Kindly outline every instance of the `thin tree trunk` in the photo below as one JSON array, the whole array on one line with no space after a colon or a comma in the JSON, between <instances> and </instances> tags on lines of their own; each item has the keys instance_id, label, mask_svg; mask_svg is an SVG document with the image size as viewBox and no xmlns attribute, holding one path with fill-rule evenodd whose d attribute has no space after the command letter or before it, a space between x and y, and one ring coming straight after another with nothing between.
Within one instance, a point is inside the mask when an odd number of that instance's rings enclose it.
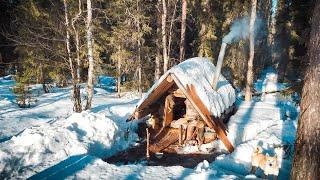
<instances>
[{"instance_id":1,"label":"thin tree trunk","mask_svg":"<svg viewBox=\"0 0 320 180\"><path fill-rule=\"evenodd\" d=\"M166 0L162 0L162 5L163 9L162 14L162 43L163 53L163 57L164 61L163 68L164 74L168 69L168 63L169 59L168 61L167 46L167 38L166 27L167 13L167 9Z\"/></svg>"},{"instance_id":2,"label":"thin tree trunk","mask_svg":"<svg viewBox=\"0 0 320 180\"><path fill-rule=\"evenodd\" d=\"M71 53L70 40L70 32L69 34L70 29L69 24L68 9L68 5L66 0L64 0L65 19L66 31L66 46L68 57L69 64L72 78L73 88L72 98L73 104L73 110L76 112L81 112L82 110L81 104L80 89L77 85L76 78L76 74L72 59Z\"/></svg>"},{"instance_id":3,"label":"thin tree trunk","mask_svg":"<svg viewBox=\"0 0 320 180\"><path fill-rule=\"evenodd\" d=\"M245 96L245 101L251 101L252 95L251 93L253 84L253 69L254 51L254 25L256 17L256 12L257 0L251 0L251 4L252 4L250 21L249 28L249 35L250 51L248 64L247 77L246 89Z\"/></svg>"},{"instance_id":4,"label":"thin tree trunk","mask_svg":"<svg viewBox=\"0 0 320 180\"><path fill-rule=\"evenodd\" d=\"M320 41L320 4L319 0L316 3L313 15L311 31L308 49L309 63L306 73L304 81L304 85L302 94L302 98L300 106L301 108L301 113L300 118L298 124L297 139L295 145L295 151L291 174L292 180L299 179L316 180L320 179L320 122L319 118L320 110Z\"/></svg>"},{"instance_id":5,"label":"thin tree trunk","mask_svg":"<svg viewBox=\"0 0 320 180\"><path fill-rule=\"evenodd\" d=\"M118 59L118 70L117 85L117 90L118 96L120 99L121 95L121 56L120 58L121 50L120 46L119 44L118 51L119 52Z\"/></svg>"},{"instance_id":6,"label":"thin tree trunk","mask_svg":"<svg viewBox=\"0 0 320 180\"><path fill-rule=\"evenodd\" d=\"M138 90L140 98L142 97L142 73L141 56L141 36L140 38L141 34L140 23L140 19L138 16L137 21L137 23L136 23L138 31L138 43L137 41L138 45ZM139 4L139 0L137 0L137 12L140 13Z\"/></svg>"},{"instance_id":7,"label":"thin tree trunk","mask_svg":"<svg viewBox=\"0 0 320 180\"><path fill-rule=\"evenodd\" d=\"M77 63L77 70L76 68L77 74L77 83L79 84L81 80L81 67L82 65L80 57L80 44L79 31L76 29L75 24L79 19L82 13L81 2L81 0L79 0L78 3L78 7L79 11L75 18L73 18L72 23L71 22L73 30L75 35L76 55L77 55L76 59Z\"/></svg>"},{"instance_id":8,"label":"thin tree trunk","mask_svg":"<svg viewBox=\"0 0 320 180\"><path fill-rule=\"evenodd\" d=\"M156 52L155 67L155 81L159 80L160 78L161 73L160 68L160 58L161 60L160 48L161 44L160 46L160 39L159 41L160 36L157 36L156 44L157 48L156 46ZM159 35L160 31L160 29L158 25L157 27L157 35Z\"/></svg>"},{"instance_id":9,"label":"thin tree trunk","mask_svg":"<svg viewBox=\"0 0 320 180\"><path fill-rule=\"evenodd\" d=\"M161 33L161 19L160 15L157 15L156 24L157 22L157 26L156 33L157 31L156 47L156 51L155 68L155 81L159 80L160 79L161 71L160 69L161 65ZM161 13L160 12L161 0L158 0L157 6L157 12Z\"/></svg>"},{"instance_id":10,"label":"thin tree trunk","mask_svg":"<svg viewBox=\"0 0 320 180\"><path fill-rule=\"evenodd\" d=\"M168 40L167 51L167 58L170 59L171 50L172 36L173 31L173 27L175 20L176 13L178 0L176 0L176 1L173 13L171 18L169 30Z\"/></svg>"},{"instance_id":11,"label":"thin tree trunk","mask_svg":"<svg viewBox=\"0 0 320 180\"><path fill-rule=\"evenodd\" d=\"M87 35L88 61L89 62L88 77L87 87L88 97L86 107L86 109L91 109L92 103L93 94L94 90L94 86L93 82L94 78L94 67L93 50L93 46L92 27L92 9L91 0L87 0L87 23L86 21L87 29Z\"/></svg>"},{"instance_id":12,"label":"thin tree trunk","mask_svg":"<svg viewBox=\"0 0 320 180\"><path fill-rule=\"evenodd\" d=\"M184 59L185 53L185 40L186 24L187 8L187 0L182 0L182 7L181 24L181 29L180 46L180 57L179 59L181 63Z\"/></svg>"}]
</instances>

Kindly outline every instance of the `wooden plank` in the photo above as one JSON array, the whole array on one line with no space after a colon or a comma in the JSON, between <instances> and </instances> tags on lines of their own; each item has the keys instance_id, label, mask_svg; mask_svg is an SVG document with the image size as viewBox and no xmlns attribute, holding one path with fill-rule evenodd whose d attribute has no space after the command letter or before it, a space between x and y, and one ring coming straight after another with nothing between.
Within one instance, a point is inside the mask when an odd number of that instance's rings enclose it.
<instances>
[{"instance_id":1,"label":"wooden plank","mask_svg":"<svg viewBox=\"0 0 320 180\"><path fill-rule=\"evenodd\" d=\"M234 149L232 145L227 137L227 135L225 131L226 127L223 125L222 125L223 123L216 119L213 119L210 112L207 108L203 103L197 94L195 89L193 85L187 85L187 87L186 89L192 100L195 104L201 111L204 115L205 117L204 121L208 124L210 124L210 126L209 127L214 129L218 136L224 144L228 150L229 152L233 152Z\"/></svg>"}]
</instances>

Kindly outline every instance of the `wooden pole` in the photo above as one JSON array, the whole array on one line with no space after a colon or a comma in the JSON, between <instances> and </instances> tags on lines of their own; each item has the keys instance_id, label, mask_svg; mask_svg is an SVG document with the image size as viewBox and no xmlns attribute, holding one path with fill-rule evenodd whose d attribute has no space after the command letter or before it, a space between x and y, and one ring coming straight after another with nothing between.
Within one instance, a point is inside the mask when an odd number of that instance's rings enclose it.
<instances>
[{"instance_id":1,"label":"wooden pole","mask_svg":"<svg viewBox=\"0 0 320 180\"><path fill-rule=\"evenodd\" d=\"M179 145L182 145L183 141L182 143L183 139L182 141L183 135L183 126L181 125L180 124L179 131L180 129L179 134Z\"/></svg>"},{"instance_id":2,"label":"wooden pole","mask_svg":"<svg viewBox=\"0 0 320 180\"><path fill-rule=\"evenodd\" d=\"M147 140L146 151L146 156L148 160L150 158L149 149L149 144L150 134L148 128L146 128L146 136Z\"/></svg>"}]
</instances>

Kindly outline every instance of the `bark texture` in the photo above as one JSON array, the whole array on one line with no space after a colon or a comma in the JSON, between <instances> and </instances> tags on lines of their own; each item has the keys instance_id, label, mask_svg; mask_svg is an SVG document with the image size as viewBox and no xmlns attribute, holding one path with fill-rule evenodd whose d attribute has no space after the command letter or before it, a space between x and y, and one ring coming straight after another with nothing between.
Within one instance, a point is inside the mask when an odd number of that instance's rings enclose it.
<instances>
[{"instance_id":1,"label":"bark texture","mask_svg":"<svg viewBox=\"0 0 320 180\"><path fill-rule=\"evenodd\" d=\"M64 0L64 7L65 17L66 35L66 40L65 38L66 43L66 47L68 58L69 63L69 67L71 72L73 86L72 95L73 107L73 111L77 112L81 112L82 111L81 102L80 92L80 88L77 82L77 79L75 67L73 62L71 53L70 36L70 28L68 12L68 5L67 0Z\"/></svg>"},{"instance_id":2,"label":"bark texture","mask_svg":"<svg viewBox=\"0 0 320 180\"><path fill-rule=\"evenodd\" d=\"M182 7L181 24L181 29L180 46L180 61L181 63L184 59L185 53L185 41L186 25L187 9L187 0L182 0Z\"/></svg>"},{"instance_id":3,"label":"bark texture","mask_svg":"<svg viewBox=\"0 0 320 180\"><path fill-rule=\"evenodd\" d=\"M121 58L119 55L118 60L118 65L117 70L118 68L117 77L118 75L117 80L117 92L119 99L121 96ZM120 51L120 46L119 48L119 53Z\"/></svg>"},{"instance_id":4,"label":"bark texture","mask_svg":"<svg viewBox=\"0 0 320 180\"><path fill-rule=\"evenodd\" d=\"M159 16L157 16L157 21L156 19L157 24L157 28L156 33L157 31L156 47L156 51L155 66L155 76L154 80L156 81L160 79L161 73L160 67L161 67L161 36L161 17ZM160 0L159 0L157 5L157 9L160 13L160 7L161 3Z\"/></svg>"},{"instance_id":5,"label":"bark texture","mask_svg":"<svg viewBox=\"0 0 320 180\"><path fill-rule=\"evenodd\" d=\"M250 51L248 64L247 77L246 89L245 96L245 101L250 101L252 97L251 93L253 84L253 69L254 51L254 25L256 17L256 12L257 0L251 0L251 4L252 4L250 21L249 26L249 35Z\"/></svg>"},{"instance_id":6,"label":"bark texture","mask_svg":"<svg viewBox=\"0 0 320 180\"><path fill-rule=\"evenodd\" d=\"M291 174L293 180L298 179L306 179L315 180L320 179L320 121L319 117L320 113L320 44L320 4L319 0L318 0L313 13L312 26L308 48L308 53L309 61L304 80L304 85L302 94L302 98L300 106L301 108L301 113L300 118L298 124L298 128L297 137L295 145L295 151L292 169Z\"/></svg>"},{"instance_id":7,"label":"bark texture","mask_svg":"<svg viewBox=\"0 0 320 180\"><path fill-rule=\"evenodd\" d=\"M141 56L141 32L140 23L140 19L138 16L136 24L139 36L137 41L138 47L138 90L140 98L142 98L142 73ZM137 0L137 12L140 12L139 4L139 0Z\"/></svg>"},{"instance_id":8,"label":"bark texture","mask_svg":"<svg viewBox=\"0 0 320 180\"><path fill-rule=\"evenodd\" d=\"M94 67L93 50L93 46L92 27L92 7L91 0L87 0L87 23L86 21L87 29L87 37L88 59L89 64L88 75L87 89L88 97L86 107L86 109L91 109L93 95L94 89Z\"/></svg>"},{"instance_id":9,"label":"bark texture","mask_svg":"<svg viewBox=\"0 0 320 180\"><path fill-rule=\"evenodd\" d=\"M162 30L162 40L163 54L163 58L164 62L163 67L163 73L165 73L168 69L168 63L169 59L168 61L167 44L167 36L166 29L167 13L167 9L166 0L162 0L162 26L161 24Z\"/></svg>"}]
</instances>

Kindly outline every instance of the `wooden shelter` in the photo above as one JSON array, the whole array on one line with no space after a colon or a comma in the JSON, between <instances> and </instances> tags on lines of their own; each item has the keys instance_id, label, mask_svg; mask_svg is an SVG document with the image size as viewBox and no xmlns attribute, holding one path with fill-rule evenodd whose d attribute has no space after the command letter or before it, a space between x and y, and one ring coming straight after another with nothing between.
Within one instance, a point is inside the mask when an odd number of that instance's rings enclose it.
<instances>
[{"instance_id":1,"label":"wooden shelter","mask_svg":"<svg viewBox=\"0 0 320 180\"><path fill-rule=\"evenodd\" d=\"M235 92L233 88L224 77L220 75L218 84L216 90L213 90L210 83L213 78L215 67L208 58L192 58L181 63L175 66L165 73L150 89L146 94L138 103L135 110L128 120L129 121L142 118L148 116L147 124L149 124L150 139L150 145L149 150L154 153L162 151L172 145L196 144L198 145L213 141L218 138L221 140L230 153L233 151L233 147L227 137L227 130L225 125L227 117L233 111L235 99Z\"/></svg>"}]
</instances>

